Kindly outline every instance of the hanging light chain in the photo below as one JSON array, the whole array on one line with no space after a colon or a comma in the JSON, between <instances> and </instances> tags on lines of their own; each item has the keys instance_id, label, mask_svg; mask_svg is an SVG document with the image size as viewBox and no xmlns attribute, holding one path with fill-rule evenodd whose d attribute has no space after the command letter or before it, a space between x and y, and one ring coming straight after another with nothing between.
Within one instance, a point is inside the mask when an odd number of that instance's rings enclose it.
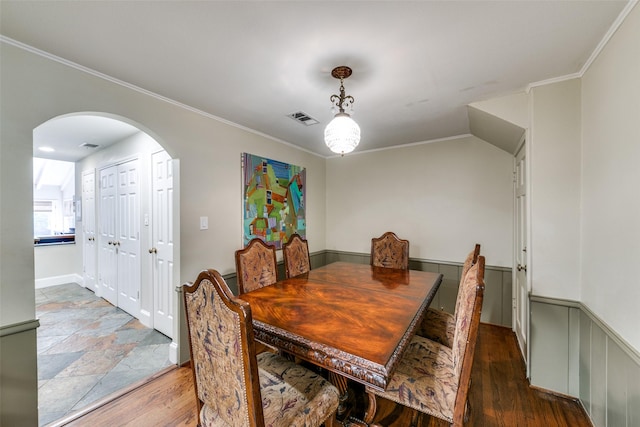
<instances>
[{"instance_id":1,"label":"hanging light chain","mask_svg":"<svg viewBox=\"0 0 640 427\"><path fill-rule=\"evenodd\" d=\"M345 113L345 107L350 109L355 99L351 96L345 96L345 91L343 83L344 80L343 77L340 77L340 89L339 87L340 94L338 95L335 94L330 97L330 101L338 108L340 113Z\"/></svg>"}]
</instances>

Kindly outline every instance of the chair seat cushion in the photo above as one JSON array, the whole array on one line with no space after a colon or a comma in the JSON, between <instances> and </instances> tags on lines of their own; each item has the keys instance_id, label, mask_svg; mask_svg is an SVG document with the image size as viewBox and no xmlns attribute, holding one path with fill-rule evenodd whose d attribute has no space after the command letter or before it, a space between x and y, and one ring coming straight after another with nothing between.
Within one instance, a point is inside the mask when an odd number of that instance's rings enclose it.
<instances>
[{"instance_id":1,"label":"chair seat cushion","mask_svg":"<svg viewBox=\"0 0 640 427\"><path fill-rule=\"evenodd\" d=\"M444 420L453 422L453 412L458 383L454 369L452 350L446 346L419 336L415 336L410 343L387 387L383 392L367 388L372 392L379 396Z\"/></svg>"},{"instance_id":2,"label":"chair seat cushion","mask_svg":"<svg viewBox=\"0 0 640 427\"><path fill-rule=\"evenodd\" d=\"M428 308L422 323L416 334L420 336L437 342L451 348L453 344L453 340L455 332L455 319L454 315L444 311L432 308Z\"/></svg>"},{"instance_id":3,"label":"chair seat cushion","mask_svg":"<svg viewBox=\"0 0 640 427\"><path fill-rule=\"evenodd\" d=\"M338 390L330 383L319 375L299 365L271 352L264 352L257 355L263 411L266 426L298 427L319 426L338 408ZM204 426L218 427L227 425L217 415L214 409L204 404L201 411L201 419Z\"/></svg>"}]
</instances>

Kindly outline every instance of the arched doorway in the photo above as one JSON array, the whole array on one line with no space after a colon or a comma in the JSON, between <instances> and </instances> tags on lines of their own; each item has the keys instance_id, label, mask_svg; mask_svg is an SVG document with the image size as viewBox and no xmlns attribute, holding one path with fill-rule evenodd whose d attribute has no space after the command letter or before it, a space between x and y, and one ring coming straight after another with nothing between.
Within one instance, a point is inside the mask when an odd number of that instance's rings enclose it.
<instances>
[{"instance_id":1,"label":"arched doorway","mask_svg":"<svg viewBox=\"0 0 640 427\"><path fill-rule=\"evenodd\" d=\"M104 391L112 392L116 384L140 381L140 375L150 376L155 373L142 368L133 373L122 366L129 364L139 368L153 358L156 367L162 365L165 358L171 364L176 364L178 351L177 303L173 285L180 273L172 268L177 243L170 234L179 222L171 193L178 188L175 163L149 131L123 118L105 114L77 113L54 118L37 127L33 132L34 156L75 162L75 195L74 199L76 240L72 249L62 256L73 258L68 273L47 278L46 269L38 268L39 259L49 258L45 265L63 264L55 261L59 247L38 248L42 253L35 256L36 270L36 286L73 282L94 294L82 302L88 310L109 312L107 317L68 326L67 331L75 330L76 334L58 342L50 336L39 340L39 376L42 367L48 377L62 375L65 390L85 395L72 405L70 396L62 417L101 397L98 387L101 383ZM47 358L48 366L40 366L40 343L54 345ZM58 418L45 420L47 398L40 397L41 421L49 422ZM154 351L152 356L142 356L142 344L144 340L145 350ZM81 295L72 288L72 297L78 305ZM47 391L56 394L56 401L62 400L53 384ZM39 150L45 144L54 150L44 154ZM63 310L55 314L64 322ZM138 362L128 363L125 359L131 356ZM154 329L168 337L164 341ZM107 326L117 326L115 330L109 332ZM83 378L74 380L74 373ZM65 347L72 351L59 351Z\"/></svg>"}]
</instances>

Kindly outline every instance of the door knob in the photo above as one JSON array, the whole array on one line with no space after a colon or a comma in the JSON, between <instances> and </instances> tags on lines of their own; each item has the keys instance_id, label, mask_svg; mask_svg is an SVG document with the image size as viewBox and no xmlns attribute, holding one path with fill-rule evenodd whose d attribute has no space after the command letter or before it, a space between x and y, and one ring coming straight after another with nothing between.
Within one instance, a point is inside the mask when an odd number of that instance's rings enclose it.
<instances>
[{"instance_id":1,"label":"door knob","mask_svg":"<svg viewBox=\"0 0 640 427\"><path fill-rule=\"evenodd\" d=\"M109 240L108 245L112 245L115 243L111 241L110 242Z\"/></svg>"},{"instance_id":2,"label":"door knob","mask_svg":"<svg viewBox=\"0 0 640 427\"><path fill-rule=\"evenodd\" d=\"M157 253L157 249L156 248L152 248L147 251L151 254L156 253Z\"/></svg>"},{"instance_id":3,"label":"door knob","mask_svg":"<svg viewBox=\"0 0 640 427\"><path fill-rule=\"evenodd\" d=\"M518 271L522 271L526 272L527 270L527 269L526 265L517 264L519 265L517 265L517 269Z\"/></svg>"}]
</instances>

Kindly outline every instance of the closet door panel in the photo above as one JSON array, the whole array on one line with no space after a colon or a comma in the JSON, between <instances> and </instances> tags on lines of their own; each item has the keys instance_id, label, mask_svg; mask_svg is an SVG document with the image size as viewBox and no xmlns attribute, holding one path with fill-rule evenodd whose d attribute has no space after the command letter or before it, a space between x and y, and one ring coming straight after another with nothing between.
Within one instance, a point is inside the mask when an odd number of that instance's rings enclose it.
<instances>
[{"instance_id":1,"label":"closet door panel","mask_svg":"<svg viewBox=\"0 0 640 427\"><path fill-rule=\"evenodd\" d=\"M116 207L117 197L116 199L117 166L114 166L100 170L100 195L98 248L99 246L98 275L98 285L99 295L114 305L117 305L117 247L116 222L117 214Z\"/></svg>"},{"instance_id":2,"label":"closet door panel","mask_svg":"<svg viewBox=\"0 0 640 427\"><path fill-rule=\"evenodd\" d=\"M139 314L140 276L140 211L139 188L139 160L133 160L118 166L118 222L117 226L118 232L117 236L118 266L118 298L117 305L137 318Z\"/></svg>"}]
</instances>

